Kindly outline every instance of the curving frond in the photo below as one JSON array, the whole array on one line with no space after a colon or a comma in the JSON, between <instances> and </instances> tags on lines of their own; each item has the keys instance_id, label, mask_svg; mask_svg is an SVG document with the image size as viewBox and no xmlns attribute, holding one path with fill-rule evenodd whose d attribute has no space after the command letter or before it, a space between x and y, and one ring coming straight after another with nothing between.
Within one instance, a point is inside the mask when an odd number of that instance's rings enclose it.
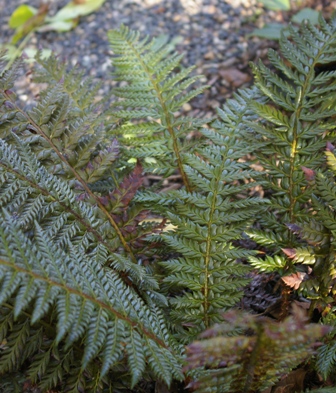
<instances>
[{"instance_id":1,"label":"curving frond","mask_svg":"<svg viewBox=\"0 0 336 393\"><path fill-rule=\"evenodd\" d=\"M124 123L114 132L120 135L124 144L132 146L135 141L136 148L126 152L130 157L142 159L146 157L148 161L141 161L145 168L152 171L154 170L167 176L178 168L182 177L185 187L190 190L189 181L184 169L183 142L188 134L203 125L205 121L189 118L176 118L174 113L181 109L183 105L202 92L204 87L198 88L188 91L189 86L197 82L200 76L189 76L194 67L182 69L177 73L173 72L180 64L182 56L175 52L173 43L167 44L165 37L150 40L149 37L141 38L138 32L132 31L125 26L121 26L118 30L113 30L109 33L109 37L114 56L113 60L114 70L113 74L115 79L128 83L114 90L114 94L120 99L114 104L122 109L113 112L113 116Z\"/></svg>"}]
</instances>

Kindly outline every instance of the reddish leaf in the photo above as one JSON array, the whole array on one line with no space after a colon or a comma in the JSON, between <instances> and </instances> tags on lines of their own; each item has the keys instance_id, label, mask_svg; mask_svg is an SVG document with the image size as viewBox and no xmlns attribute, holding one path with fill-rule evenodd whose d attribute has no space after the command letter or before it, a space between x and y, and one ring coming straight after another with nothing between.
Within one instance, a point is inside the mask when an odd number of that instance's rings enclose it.
<instances>
[{"instance_id":1,"label":"reddish leaf","mask_svg":"<svg viewBox=\"0 0 336 393\"><path fill-rule=\"evenodd\" d=\"M292 259L296 257L296 251L295 249L287 248L282 248L282 250L285 254L287 257Z\"/></svg>"},{"instance_id":2,"label":"reddish leaf","mask_svg":"<svg viewBox=\"0 0 336 393\"><path fill-rule=\"evenodd\" d=\"M328 141L326 146L326 150L330 152L333 152L335 150L335 146L330 142Z\"/></svg>"},{"instance_id":3,"label":"reddish leaf","mask_svg":"<svg viewBox=\"0 0 336 393\"><path fill-rule=\"evenodd\" d=\"M282 279L286 285L296 290L300 287L301 282L305 280L304 279L306 275L306 273L301 272L297 272L290 275L282 277Z\"/></svg>"},{"instance_id":4,"label":"reddish leaf","mask_svg":"<svg viewBox=\"0 0 336 393\"><path fill-rule=\"evenodd\" d=\"M119 186L107 195L101 198L102 203L106 206L110 205L110 209L113 213L120 212L120 209L123 209L128 206L134 197L134 196L143 183L144 178L142 174L142 166L138 163L131 174L120 183Z\"/></svg>"},{"instance_id":5,"label":"reddish leaf","mask_svg":"<svg viewBox=\"0 0 336 393\"><path fill-rule=\"evenodd\" d=\"M309 183L309 181L313 181L315 179L315 175L316 175L315 171L311 169L304 166L301 166L302 171L303 170L305 177L305 178Z\"/></svg>"},{"instance_id":6,"label":"reddish leaf","mask_svg":"<svg viewBox=\"0 0 336 393\"><path fill-rule=\"evenodd\" d=\"M142 174L142 167L140 163L137 164L133 171L128 178L124 179L124 180L114 192L114 196L118 198L124 207L128 206L131 201L138 190L141 186L143 182L144 178ZM120 199L117 197L121 197Z\"/></svg>"},{"instance_id":7,"label":"reddish leaf","mask_svg":"<svg viewBox=\"0 0 336 393\"><path fill-rule=\"evenodd\" d=\"M249 74L241 72L236 68L234 67L219 71L220 76L224 78L230 84L235 87L238 87L249 81L251 78Z\"/></svg>"}]
</instances>

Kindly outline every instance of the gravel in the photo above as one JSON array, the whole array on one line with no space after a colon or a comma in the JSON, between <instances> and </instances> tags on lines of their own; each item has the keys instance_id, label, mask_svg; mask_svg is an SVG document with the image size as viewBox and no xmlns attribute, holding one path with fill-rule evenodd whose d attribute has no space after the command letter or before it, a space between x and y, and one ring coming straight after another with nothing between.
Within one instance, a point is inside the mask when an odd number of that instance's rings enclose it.
<instances>
[{"instance_id":1,"label":"gravel","mask_svg":"<svg viewBox=\"0 0 336 393\"><path fill-rule=\"evenodd\" d=\"M223 103L237 88L249 85L252 79L248 63L259 58L264 58L268 47L272 46L277 47L276 43L248 36L254 28L259 27L270 21L283 21L289 15L263 9L261 4L254 0L106 0L102 7L92 14L81 18L76 28L67 33L48 32L35 34L28 43L28 47L51 49L61 58L73 66L77 64L87 75L104 82L98 94L102 96L110 92L114 84L109 75L111 68L111 53L106 33L124 23L133 29L152 36L167 34L171 37L180 37L181 41L176 50L186 53L182 65L196 65L196 72L204 75L202 83L211 85L209 90L201 96L193 100L191 105L186 105L183 111L191 112L195 115L213 114L215 108ZM9 17L16 7L25 2L38 8L41 0L0 0L0 42L4 43L9 42L12 32L8 25ZM53 15L56 11L66 4L67 0L49 0L49 14ZM29 81L25 81L20 86L19 94L29 101L27 87ZM302 0L301 3L309 3L309 0ZM321 4L326 2L316 2Z\"/></svg>"}]
</instances>

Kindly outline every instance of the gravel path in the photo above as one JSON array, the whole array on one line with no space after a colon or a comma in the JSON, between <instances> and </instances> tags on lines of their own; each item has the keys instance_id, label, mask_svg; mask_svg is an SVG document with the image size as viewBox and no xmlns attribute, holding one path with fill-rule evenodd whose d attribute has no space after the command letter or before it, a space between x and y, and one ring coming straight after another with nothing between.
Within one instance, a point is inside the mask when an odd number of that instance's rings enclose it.
<instances>
[{"instance_id":1,"label":"gravel path","mask_svg":"<svg viewBox=\"0 0 336 393\"><path fill-rule=\"evenodd\" d=\"M184 65L197 65L196 72L204 75L202 82L211 86L205 94L193 100L192 105L186 104L182 111L192 111L197 115L212 114L217 106L222 104L236 88L251 84L251 73L247 62L265 57L268 46L277 44L247 36L255 27L259 27L270 21L280 21L289 16L277 12L265 11L257 0L106 0L103 6L93 14L82 18L76 28L66 33L51 32L35 34L29 43L29 47L39 47L51 49L72 65L79 64L80 68L95 79L104 79L104 84L98 95L103 95L110 91L114 83L109 76L111 53L106 35L108 30L119 27L122 23L151 36L167 34L171 37L181 37L181 42L176 49L186 53ZM38 8L41 0L0 0L0 42L8 42L12 33L8 26L8 19L15 8L22 3L27 3ZM49 0L51 16L68 1L66 0ZM300 0L302 5L313 5L317 8L332 2L320 1ZM29 95L25 94L27 81L22 83L19 93L24 100L29 100Z\"/></svg>"}]
</instances>

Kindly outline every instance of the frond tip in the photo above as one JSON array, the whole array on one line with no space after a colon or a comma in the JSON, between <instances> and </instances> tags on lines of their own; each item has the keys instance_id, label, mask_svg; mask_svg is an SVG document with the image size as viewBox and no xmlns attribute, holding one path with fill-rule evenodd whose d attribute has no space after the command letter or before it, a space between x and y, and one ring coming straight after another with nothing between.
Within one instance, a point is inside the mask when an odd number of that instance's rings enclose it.
<instances>
[{"instance_id":1,"label":"frond tip","mask_svg":"<svg viewBox=\"0 0 336 393\"><path fill-rule=\"evenodd\" d=\"M165 175L171 174L177 166L187 189L190 190L190 185L183 167L184 160L182 152L183 138L191 131L198 127L199 120L189 119L182 121L173 115L186 103L203 91L204 87L189 90L190 86L197 82L200 76L188 77L193 67L181 70L175 74L174 70L180 66L181 56L177 53L171 53L174 49L174 45L161 38L151 40L147 37L141 39L139 33L130 30L123 25L117 30L113 30L108 34L114 55L113 62L115 79L126 82L127 84L114 90L119 100L114 104L122 109L112 112L113 117L128 122L115 131L123 139L123 143L137 146L130 151L131 156L142 160L145 152L146 159L151 158L157 172L159 169ZM143 162L144 167L149 170L154 171L153 165Z\"/></svg>"}]
</instances>

